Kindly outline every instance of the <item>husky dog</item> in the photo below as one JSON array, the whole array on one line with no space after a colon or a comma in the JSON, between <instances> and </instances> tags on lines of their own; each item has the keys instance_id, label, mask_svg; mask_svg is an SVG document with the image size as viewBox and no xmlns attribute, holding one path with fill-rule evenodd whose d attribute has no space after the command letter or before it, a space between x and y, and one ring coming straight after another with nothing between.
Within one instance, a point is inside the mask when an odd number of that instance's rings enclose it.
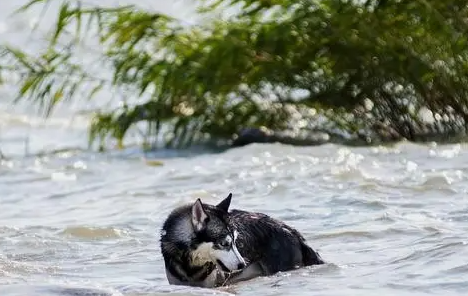
<instances>
[{"instance_id":1,"label":"husky dog","mask_svg":"<svg viewBox=\"0 0 468 296\"><path fill-rule=\"evenodd\" d=\"M308 246L304 238L298 231L287 225L264 214L235 210L229 211L232 195L232 193L217 205L203 204L199 198L192 204L182 206L172 211L163 225L161 237L161 249L165 264L167 278L170 284L204 287L210 288L230 284L260 276L267 276L282 271L291 270L305 266L323 264L324 262L318 253Z\"/></svg>"}]
</instances>

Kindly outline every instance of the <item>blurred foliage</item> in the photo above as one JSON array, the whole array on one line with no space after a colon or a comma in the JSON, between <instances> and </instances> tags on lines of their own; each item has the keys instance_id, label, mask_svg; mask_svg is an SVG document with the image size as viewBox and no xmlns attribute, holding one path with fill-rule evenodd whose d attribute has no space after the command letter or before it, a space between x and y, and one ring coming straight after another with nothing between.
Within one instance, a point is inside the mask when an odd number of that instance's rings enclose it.
<instances>
[{"instance_id":1,"label":"blurred foliage","mask_svg":"<svg viewBox=\"0 0 468 296\"><path fill-rule=\"evenodd\" d=\"M146 122L146 137L154 137L163 133L164 144L173 147L184 147L190 144L219 139L231 140L244 127L266 127L272 130L303 130L332 132L338 130L364 143L396 140L403 138L416 141L436 138L446 140L452 137L464 135L468 120L468 5L466 1L400 0L349 1L343 0L231 0L201 1L199 13L204 16L202 22L189 26L172 17L131 6L112 8L93 6L77 0L61 1L55 28L50 36L50 43L45 54L33 55L6 46L2 54L9 62L1 67L2 72L15 71L22 75L18 99L28 99L39 104L47 116L57 103L75 98L79 89L81 97L98 97L103 87L115 88L122 87L149 100L142 103L125 103L122 108L97 112L91 122L90 142L99 141L103 147L109 137L122 142L129 129L139 122ZM97 37L102 50L101 62L112 71L112 79L96 78L76 60L76 54L83 39ZM50 0L32 0L22 11L34 5L46 5ZM229 8L235 14L221 14Z\"/></svg>"}]
</instances>

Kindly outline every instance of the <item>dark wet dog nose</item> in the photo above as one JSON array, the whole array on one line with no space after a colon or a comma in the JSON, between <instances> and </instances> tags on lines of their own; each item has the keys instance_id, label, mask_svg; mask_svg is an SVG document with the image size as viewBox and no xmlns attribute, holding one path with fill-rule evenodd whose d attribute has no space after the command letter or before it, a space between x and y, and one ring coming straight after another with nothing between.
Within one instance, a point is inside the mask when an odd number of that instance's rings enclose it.
<instances>
[{"instance_id":1,"label":"dark wet dog nose","mask_svg":"<svg viewBox=\"0 0 468 296\"><path fill-rule=\"evenodd\" d=\"M237 267L238 269L239 270L245 268L246 264L245 266L245 263L239 263Z\"/></svg>"}]
</instances>

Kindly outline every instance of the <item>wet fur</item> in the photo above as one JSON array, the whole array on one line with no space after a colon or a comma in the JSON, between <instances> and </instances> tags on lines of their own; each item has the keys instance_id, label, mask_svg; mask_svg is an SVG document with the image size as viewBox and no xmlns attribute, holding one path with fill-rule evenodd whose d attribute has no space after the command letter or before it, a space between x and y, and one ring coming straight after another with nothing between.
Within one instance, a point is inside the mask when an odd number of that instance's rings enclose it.
<instances>
[{"instance_id":1,"label":"wet fur","mask_svg":"<svg viewBox=\"0 0 468 296\"><path fill-rule=\"evenodd\" d=\"M248 279L258 276L266 276L274 274L281 271L286 271L306 266L323 264L324 262L318 253L308 246L302 235L295 229L282 222L262 213L254 213L234 209L230 213L229 223L237 230L239 234L236 242L239 252L243 256L247 263L247 268L240 274L232 278L231 282Z\"/></svg>"},{"instance_id":2,"label":"wet fur","mask_svg":"<svg viewBox=\"0 0 468 296\"><path fill-rule=\"evenodd\" d=\"M228 214L231 199L230 195L216 206L203 204L204 213L197 213L193 211L194 205L186 205L173 210L163 225L161 239L161 248L165 264L167 278L170 284L206 287L214 287L251 279L260 276L265 276L306 266L324 263L318 253L308 246L304 238L298 231L282 222L261 213L255 213L232 209ZM223 271L213 262L203 256L210 250L204 250L199 248L212 248L219 231L234 233L235 229L238 234L235 243L238 251L248 265L240 271L227 273ZM204 230L198 231L201 226L197 222L205 213L209 217Z\"/></svg>"},{"instance_id":3,"label":"wet fur","mask_svg":"<svg viewBox=\"0 0 468 296\"><path fill-rule=\"evenodd\" d=\"M167 278L170 284L206 287L213 287L222 284L226 279L226 273L217 268L215 263L211 259L210 253L218 252L212 248L215 240L221 239L228 233L234 235L234 230L228 227L228 217L227 208L224 210L221 202L218 206L203 204L204 213L197 218L193 210L194 205L186 205L178 208L172 211L166 220L163 225L161 237L161 249L165 264ZM202 227L197 219L203 219L205 213L208 219Z\"/></svg>"}]
</instances>

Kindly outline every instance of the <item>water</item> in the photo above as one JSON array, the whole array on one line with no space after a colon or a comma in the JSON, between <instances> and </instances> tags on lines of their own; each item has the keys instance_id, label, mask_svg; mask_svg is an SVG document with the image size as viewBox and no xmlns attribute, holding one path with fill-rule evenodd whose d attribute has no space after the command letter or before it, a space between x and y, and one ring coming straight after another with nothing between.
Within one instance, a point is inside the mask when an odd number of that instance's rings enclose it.
<instances>
[{"instance_id":1,"label":"water","mask_svg":"<svg viewBox=\"0 0 468 296\"><path fill-rule=\"evenodd\" d=\"M468 290L468 268L464 260L468 255L468 209L466 196L468 191L468 145L418 145L403 142L392 147L354 148L332 145L313 147L293 147L282 145L252 145L215 154L180 154L163 150L150 157L163 161L163 166L149 166L137 149L101 154L86 151L86 123L83 118L70 122L65 111L57 113L50 121L44 122L24 106L13 108L2 101L0 117L0 148L10 158L0 163L0 291L2 296L97 295L337 295L465 295ZM216 203L230 192L234 193L232 207L267 213L297 228L328 263L322 266L302 269L253 280L222 289L197 289L167 285L159 244L159 235L162 222L172 208L200 197L205 202ZM9 9L13 6L5 1L0 6ZM25 157L25 136L29 139L27 153ZM8 38L21 43L10 31ZM8 94L8 89L2 88L3 95Z\"/></svg>"},{"instance_id":2,"label":"water","mask_svg":"<svg viewBox=\"0 0 468 296\"><path fill-rule=\"evenodd\" d=\"M268 213L298 228L329 264L316 268L309 268L257 279L231 287L229 292L241 295L277 295L281 294L318 295L356 295L435 294L464 295L468 288L466 263L462 260L467 256L468 209L466 205L468 148L464 146L427 147L403 143L392 148L369 148L351 149L331 145L309 148L296 148L280 145L253 145L223 153L165 159L163 166L155 167L147 165L137 157L100 155L82 152L60 154L4 161L1 172L2 210L0 214L0 290L7 289L2 295L83 295L72 288L119 295L163 295L176 292L185 295L191 293L208 294L213 292L169 286L166 281L158 240L161 223L172 208L201 196L204 202L215 203L229 192L234 192L233 207Z\"/></svg>"}]
</instances>

